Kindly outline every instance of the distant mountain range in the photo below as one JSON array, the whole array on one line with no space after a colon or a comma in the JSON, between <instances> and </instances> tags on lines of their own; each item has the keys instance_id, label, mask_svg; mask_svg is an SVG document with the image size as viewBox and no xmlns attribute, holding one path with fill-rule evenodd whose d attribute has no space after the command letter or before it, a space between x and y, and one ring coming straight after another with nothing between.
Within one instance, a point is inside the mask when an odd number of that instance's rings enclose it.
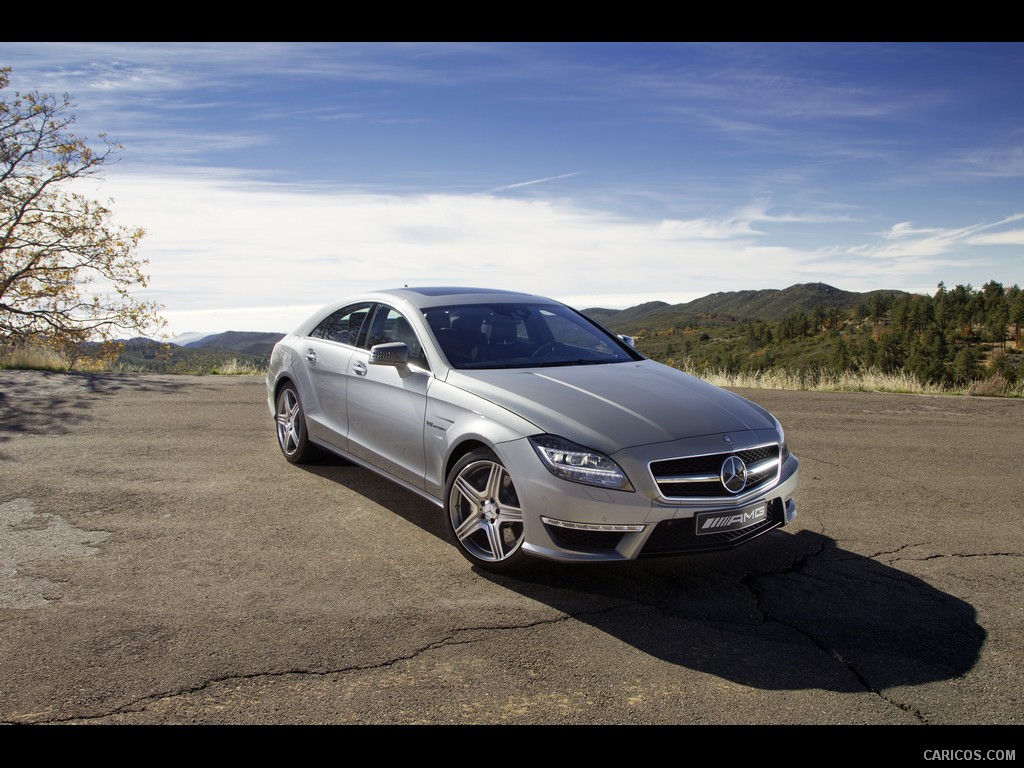
<instances>
[{"instance_id":1,"label":"distant mountain range","mask_svg":"<svg viewBox=\"0 0 1024 768\"><path fill-rule=\"evenodd\" d=\"M188 341L189 333L179 338L174 343L193 349L216 350L229 350L251 355L269 356L273 347L286 334L280 333L230 331L221 333L202 336Z\"/></svg>"},{"instance_id":2,"label":"distant mountain range","mask_svg":"<svg viewBox=\"0 0 1024 768\"><path fill-rule=\"evenodd\" d=\"M644 326L665 327L672 325L714 320L756 320L777 323L798 310L810 314L815 307L849 310L869 301L873 295L902 296L907 293L890 289L860 293L844 291L823 283L808 283L794 285L784 289L751 290L715 293L686 303L674 304L658 301L649 302L625 309L589 308L581 311L598 322L622 332ZM185 348L208 351L229 351L257 357L269 357L274 344L283 337L283 333L230 331L211 335L183 334L171 343Z\"/></svg>"}]
</instances>

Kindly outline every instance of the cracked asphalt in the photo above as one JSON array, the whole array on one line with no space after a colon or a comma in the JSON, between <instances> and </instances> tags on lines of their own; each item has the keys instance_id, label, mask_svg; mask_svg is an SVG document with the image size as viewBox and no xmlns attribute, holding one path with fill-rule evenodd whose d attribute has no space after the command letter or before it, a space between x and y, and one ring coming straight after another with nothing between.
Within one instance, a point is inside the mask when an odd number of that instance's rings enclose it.
<instances>
[{"instance_id":1,"label":"cracked asphalt","mask_svg":"<svg viewBox=\"0 0 1024 768\"><path fill-rule=\"evenodd\" d=\"M0 722L11 724L663 724L1020 725L1024 719L1024 630L1021 458L1024 454L1024 402L1001 399L743 390L779 417L802 464L796 523L733 552L597 567L542 565L517 579L477 572L442 538L439 509L357 467L335 462L297 468L279 456L260 377L205 377L0 371Z\"/></svg>"}]
</instances>

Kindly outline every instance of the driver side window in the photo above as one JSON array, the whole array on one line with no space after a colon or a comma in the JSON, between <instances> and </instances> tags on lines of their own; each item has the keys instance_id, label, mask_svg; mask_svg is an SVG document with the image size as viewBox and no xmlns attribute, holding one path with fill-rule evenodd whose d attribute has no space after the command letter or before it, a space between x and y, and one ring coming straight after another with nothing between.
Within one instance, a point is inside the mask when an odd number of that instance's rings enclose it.
<instances>
[{"instance_id":1,"label":"driver side window","mask_svg":"<svg viewBox=\"0 0 1024 768\"><path fill-rule=\"evenodd\" d=\"M425 369L429 369L422 345L409 322L401 313L394 309L380 304L374 315L364 346L368 349L375 345L384 343L399 342L405 343L409 349L409 363Z\"/></svg>"}]
</instances>

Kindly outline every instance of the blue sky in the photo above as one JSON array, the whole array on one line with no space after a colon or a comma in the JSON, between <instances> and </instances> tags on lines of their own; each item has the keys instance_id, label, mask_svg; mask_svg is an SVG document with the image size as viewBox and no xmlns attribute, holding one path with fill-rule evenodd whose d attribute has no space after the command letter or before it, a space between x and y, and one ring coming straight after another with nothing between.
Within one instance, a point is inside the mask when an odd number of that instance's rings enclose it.
<instances>
[{"instance_id":1,"label":"blue sky","mask_svg":"<svg viewBox=\"0 0 1024 768\"><path fill-rule=\"evenodd\" d=\"M0 43L0 66L13 67L10 90L70 93L76 105L76 133L89 139L104 131L126 147L91 194L112 203L119 221L148 230L140 251L152 279L144 297L162 303L170 332L287 331L322 305L361 290L418 284L508 287L548 295L578 307L623 308L654 299L675 303L722 291L774 288L821 281L852 292L887 288L932 294L937 284L1024 283L1024 44L848 43Z\"/></svg>"}]
</instances>

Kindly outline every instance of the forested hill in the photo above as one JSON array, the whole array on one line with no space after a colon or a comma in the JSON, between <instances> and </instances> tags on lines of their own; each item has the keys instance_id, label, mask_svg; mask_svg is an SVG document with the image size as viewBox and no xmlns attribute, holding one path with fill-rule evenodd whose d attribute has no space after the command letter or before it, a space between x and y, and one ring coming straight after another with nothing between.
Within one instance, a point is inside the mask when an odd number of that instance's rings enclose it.
<instances>
[{"instance_id":1,"label":"forested hill","mask_svg":"<svg viewBox=\"0 0 1024 768\"><path fill-rule=\"evenodd\" d=\"M592 308L583 310L584 314L603 324L619 326L641 324L651 327L665 327L698 320L747 320L767 322L777 322L796 312L811 313L816 307L849 311L860 305L870 302L874 296L883 296L890 299L910 295L902 291L884 290L859 293L842 290L823 283L804 283L781 289L750 290L714 293L691 302L672 305L662 302L651 302L623 310Z\"/></svg>"},{"instance_id":2,"label":"forested hill","mask_svg":"<svg viewBox=\"0 0 1024 768\"><path fill-rule=\"evenodd\" d=\"M972 381L992 380L991 393L997 393L1024 382L1024 353L1021 348L1021 330L1024 325L1024 292L1017 284L1007 288L994 280L981 287L940 285L933 296L886 289L862 293L844 291L823 283L798 284L782 290L754 290L712 294L692 302L672 305L657 300L622 310L594 308L583 311L614 332L633 336L641 353L671 365L702 371L748 373L769 370L907 374L926 384L960 386ZM125 345L118 361L135 370L187 371L228 365L264 367L278 334L233 331L206 337L185 347L137 339Z\"/></svg>"},{"instance_id":3,"label":"forested hill","mask_svg":"<svg viewBox=\"0 0 1024 768\"><path fill-rule=\"evenodd\" d=\"M949 290L941 282L933 296L886 290L853 294L822 284L797 285L781 291L751 291L712 295L687 304L656 307L646 304L644 311L589 310L585 311L614 332L631 335L642 353L667 364L732 374L774 370L797 372L820 371L909 375L926 385L959 386L986 379L993 394L1013 389L1024 380L1024 356L1021 349L1021 331L1024 324L1024 291L1016 284L1007 288L993 280L979 288L961 285Z\"/></svg>"},{"instance_id":4,"label":"forested hill","mask_svg":"<svg viewBox=\"0 0 1024 768\"><path fill-rule=\"evenodd\" d=\"M183 346L195 349L222 349L238 351L245 354L269 356L274 344L282 338L284 334L278 333L228 331L203 337L196 341L187 343Z\"/></svg>"}]
</instances>

